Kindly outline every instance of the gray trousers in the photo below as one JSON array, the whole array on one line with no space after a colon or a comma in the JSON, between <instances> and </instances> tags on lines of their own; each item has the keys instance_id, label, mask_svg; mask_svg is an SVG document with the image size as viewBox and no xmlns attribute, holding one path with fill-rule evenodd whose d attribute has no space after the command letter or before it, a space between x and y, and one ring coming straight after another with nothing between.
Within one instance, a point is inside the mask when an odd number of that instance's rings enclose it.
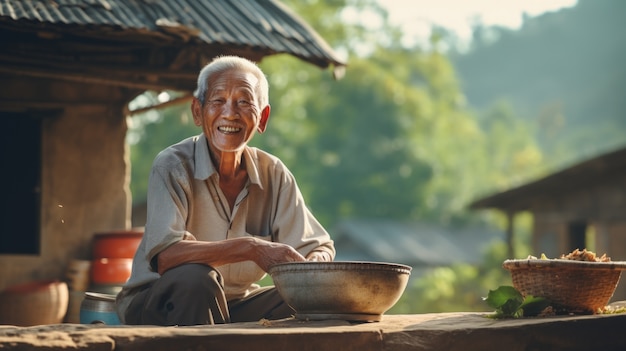
<instances>
[{"instance_id":1,"label":"gray trousers","mask_svg":"<svg viewBox=\"0 0 626 351\"><path fill-rule=\"evenodd\" d=\"M263 287L245 298L227 301L224 294L222 277L216 270L209 266L198 264L185 264L169 270L150 286L137 294L133 299L126 311L126 324L133 325L143 325L178 326L212 324L221 324L233 322L249 322L264 319L273 320L291 317L296 312L287 305L274 287Z\"/></svg>"}]
</instances>

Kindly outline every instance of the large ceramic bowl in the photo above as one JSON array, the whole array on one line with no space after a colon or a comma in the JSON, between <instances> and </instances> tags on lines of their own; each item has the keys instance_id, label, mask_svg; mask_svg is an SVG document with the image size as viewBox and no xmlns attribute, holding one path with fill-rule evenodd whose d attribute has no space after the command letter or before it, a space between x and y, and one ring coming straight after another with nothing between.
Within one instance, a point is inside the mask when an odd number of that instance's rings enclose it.
<instances>
[{"instance_id":1,"label":"large ceramic bowl","mask_svg":"<svg viewBox=\"0 0 626 351\"><path fill-rule=\"evenodd\" d=\"M404 265L391 263L353 261L336 262L298 262L278 264L270 268L269 272L278 291L284 299L296 312L295 318L304 320L338 319L356 321L380 321L383 314L397 302L405 290L412 267Z\"/></svg>"}]
</instances>

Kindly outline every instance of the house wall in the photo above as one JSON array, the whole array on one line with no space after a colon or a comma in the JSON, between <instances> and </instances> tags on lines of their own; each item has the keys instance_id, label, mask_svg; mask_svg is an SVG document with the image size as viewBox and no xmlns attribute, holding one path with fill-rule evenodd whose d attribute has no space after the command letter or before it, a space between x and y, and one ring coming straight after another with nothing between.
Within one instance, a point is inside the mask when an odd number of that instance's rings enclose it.
<instances>
[{"instance_id":1,"label":"house wall","mask_svg":"<svg viewBox=\"0 0 626 351\"><path fill-rule=\"evenodd\" d=\"M45 119L43 127L42 179L41 186L41 251L39 255L0 255L0 290L15 284L36 280L58 279L63 280L68 263L74 259L91 259L91 240L95 233L119 229L128 229L130 225L129 157L125 139L127 129L126 120L123 114L124 100L123 92L116 89L98 86L52 82L37 80L27 84L28 79L22 79L11 86L12 80L8 79L0 94L5 99L10 100L12 94L23 101L33 101L23 108L45 109L61 109L57 117ZM17 240L20 233L15 233Z\"/></svg>"}]
</instances>

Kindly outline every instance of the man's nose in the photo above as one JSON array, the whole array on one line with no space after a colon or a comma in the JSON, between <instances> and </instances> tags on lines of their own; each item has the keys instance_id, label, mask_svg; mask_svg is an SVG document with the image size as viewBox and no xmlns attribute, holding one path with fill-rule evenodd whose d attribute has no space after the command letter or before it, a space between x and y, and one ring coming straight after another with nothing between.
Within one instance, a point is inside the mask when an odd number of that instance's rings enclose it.
<instances>
[{"instance_id":1,"label":"man's nose","mask_svg":"<svg viewBox=\"0 0 626 351\"><path fill-rule=\"evenodd\" d=\"M236 101L228 101L228 102L224 104L224 107L222 111L223 116L231 118L240 117Z\"/></svg>"}]
</instances>

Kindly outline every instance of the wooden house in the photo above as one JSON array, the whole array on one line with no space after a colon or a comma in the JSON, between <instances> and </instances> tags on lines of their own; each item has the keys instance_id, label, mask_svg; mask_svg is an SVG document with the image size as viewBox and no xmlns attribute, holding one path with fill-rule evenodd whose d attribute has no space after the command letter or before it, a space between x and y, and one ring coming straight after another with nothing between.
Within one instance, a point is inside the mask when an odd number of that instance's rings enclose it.
<instances>
[{"instance_id":1,"label":"wooden house","mask_svg":"<svg viewBox=\"0 0 626 351\"><path fill-rule=\"evenodd\" d=\"M553 259L576 249L588 248L600 255L605 253L614 261L626 261L626 147L601 155L559 171L539 180L477 200L469 206L474 209L496 209L505 212L509 219L508 239L510 243L515 234L513 222L516 214L527 210L533 215L532 245L532 255L538 256L544 253ZM626 283L622 282L617 289L613 299L626 299Z\"/></svg>"}]
</instances>

